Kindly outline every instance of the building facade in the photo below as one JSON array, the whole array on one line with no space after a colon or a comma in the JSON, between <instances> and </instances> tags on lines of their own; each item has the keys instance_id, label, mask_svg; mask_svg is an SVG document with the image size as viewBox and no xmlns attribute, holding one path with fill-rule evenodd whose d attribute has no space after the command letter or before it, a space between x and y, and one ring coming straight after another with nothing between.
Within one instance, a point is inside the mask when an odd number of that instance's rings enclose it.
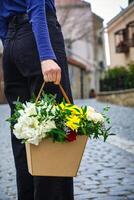
<instances>
[{"instance_id":1,"label":"building facade","mask_svg":"<svg viewBox=\"0 0 134 200\"><path fill-rule=\"evenodd\" d=\"M110 57L111 67L120 66L126 66L128 63L133 62L134 62L134 1L130 0L129 3L128 7L125 9L124 9L108 23L108 33L109 41L110 53Z\"/></svg>"},{"instance_id":2,"label":"building facade","mask_svg":"<svg viewBox=\"0 0 134 200\"><path fill-rule=\"evenodd\" d=\"M105 65L105 51L104 46L103 19L92 12L91 6L89 3L79 0L57 0L56 2L58 18L62 27L62 29L66 45L67 51L67 56L77 60L85 65L86 66L85 71L87 72L82 74L83 78L86 76L85 80L88 80L85 85L83 85L84 90L82 95L84 98L88 98L90 90L93 89L96 91L99 91L99 76ZM78 74L74 74L74 77L70 76L72 80ZM82 85L85 82L83 81Z\"/></svg>"}]
</instances>

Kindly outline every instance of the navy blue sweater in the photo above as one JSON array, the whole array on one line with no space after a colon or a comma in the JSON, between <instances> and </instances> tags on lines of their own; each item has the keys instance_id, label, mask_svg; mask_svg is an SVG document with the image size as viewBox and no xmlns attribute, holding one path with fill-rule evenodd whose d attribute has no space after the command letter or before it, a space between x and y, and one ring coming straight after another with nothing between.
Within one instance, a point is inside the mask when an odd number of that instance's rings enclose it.
<instances>
[{"instance_id":1,"label":"navy blue sweater","mask_svg":"<svg viewBox=\"0 0 134 200\"><path fill-rule=\"evenodd\" d=\"M33 33L34 33L40 58L41 61L49 59L56 59L50 40L48 28L46 18L46 11L47 9L53 11L51 12L55 12L55 9L54 0L0 0L0 37L3 41L5 38L7 33L8 27L8 17L13 15L16 13L28 13L29 19L32 24Z\"/></svg>"}]
</instances>

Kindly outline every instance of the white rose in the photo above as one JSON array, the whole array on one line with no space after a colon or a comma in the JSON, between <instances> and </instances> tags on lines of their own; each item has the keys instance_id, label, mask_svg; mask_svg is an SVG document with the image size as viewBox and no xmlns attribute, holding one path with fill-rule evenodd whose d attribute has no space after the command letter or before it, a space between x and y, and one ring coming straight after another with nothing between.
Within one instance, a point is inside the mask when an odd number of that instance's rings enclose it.
<instances>
[{"instance_id":1,"label":"white rose","mask_svg":"<svg viewBox=\"0 0 134 200\"><path fill-rule=\"evenodd\" d=\"M95 109L93 107L89 106L87 108L87 119L89 120L93 120L91 118L93 117L91 116L94 112L95 114Z\"/></svg>"},{"instance_id":2,"label":"white rose","mask_svg":"<svg viewBox=\"0 0 134 200\"><path fill-rule=\"evenodd\" d=\"M95 109L93 107L89 106L87 108L87 113L95 112Z\"/></svg>"},{"instance_id":3,"label":"white rose","mask_svg":"<svg viewBox=\"0 0 134 200\"><path fill-rule=\"evenodd\" d=\"M99 122L102 123L104 122L104 116L103 118L102 114L95 112L90 113L87 117L89 119L87 120L93 121L95 123Z\"/></svg>"}]
</instances>

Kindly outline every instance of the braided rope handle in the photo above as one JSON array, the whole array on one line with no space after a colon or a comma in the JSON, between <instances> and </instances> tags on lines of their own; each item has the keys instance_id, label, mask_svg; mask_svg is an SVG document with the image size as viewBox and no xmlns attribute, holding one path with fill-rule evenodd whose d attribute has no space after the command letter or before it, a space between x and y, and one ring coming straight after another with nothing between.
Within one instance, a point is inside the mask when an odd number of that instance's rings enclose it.
<instances>
[{"instance_id":1,"label":"braided rope handle","mask_svg":"<svg viewBox=\"0 0 134 200\"><path fill-rule=\"evenodd\" d=\"M67 102L67 103L71 104L71 103L64 89L60 83L59 82L59 87L61 91L63 96ZM44 81L40 89L36 99L36 103L37 103L40 97L42 92L45 85L45 81Z\"/></svg>"}]
</instances>

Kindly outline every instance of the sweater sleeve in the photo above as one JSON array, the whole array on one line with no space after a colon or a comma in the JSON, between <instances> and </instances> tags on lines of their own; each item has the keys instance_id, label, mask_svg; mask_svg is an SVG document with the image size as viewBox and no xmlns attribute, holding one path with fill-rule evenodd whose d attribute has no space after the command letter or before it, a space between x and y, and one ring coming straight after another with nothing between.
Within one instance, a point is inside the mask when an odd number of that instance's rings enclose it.
<instances>
[{"instance_id":1,"label":"sweater sleeve","mask_svg":"<svg viewBox=\"0 0 134 200\"><path fill-rule=\"evenodd\" d=\"M3 44L5 39L6 38L8 27L8 25L6 19L4 17L0 16L0 38L2 41Z\"/></svg>"},{"instance_id":2,"label":"sweater sleeve","mask_svg":"<svg viewBox=\"0 0 134 200\"><path fill-rule=\"evenodd\" d=\"M56 60L56 57L51 44L48 28L47 23L46 15L45 4L45 0L26 0L27 2L27 11L30 21L32 24L32 29L35 36L36 41L39 54L40 58L41 61L49 59L53 59Z\"/></svg>"}]
</instances>

